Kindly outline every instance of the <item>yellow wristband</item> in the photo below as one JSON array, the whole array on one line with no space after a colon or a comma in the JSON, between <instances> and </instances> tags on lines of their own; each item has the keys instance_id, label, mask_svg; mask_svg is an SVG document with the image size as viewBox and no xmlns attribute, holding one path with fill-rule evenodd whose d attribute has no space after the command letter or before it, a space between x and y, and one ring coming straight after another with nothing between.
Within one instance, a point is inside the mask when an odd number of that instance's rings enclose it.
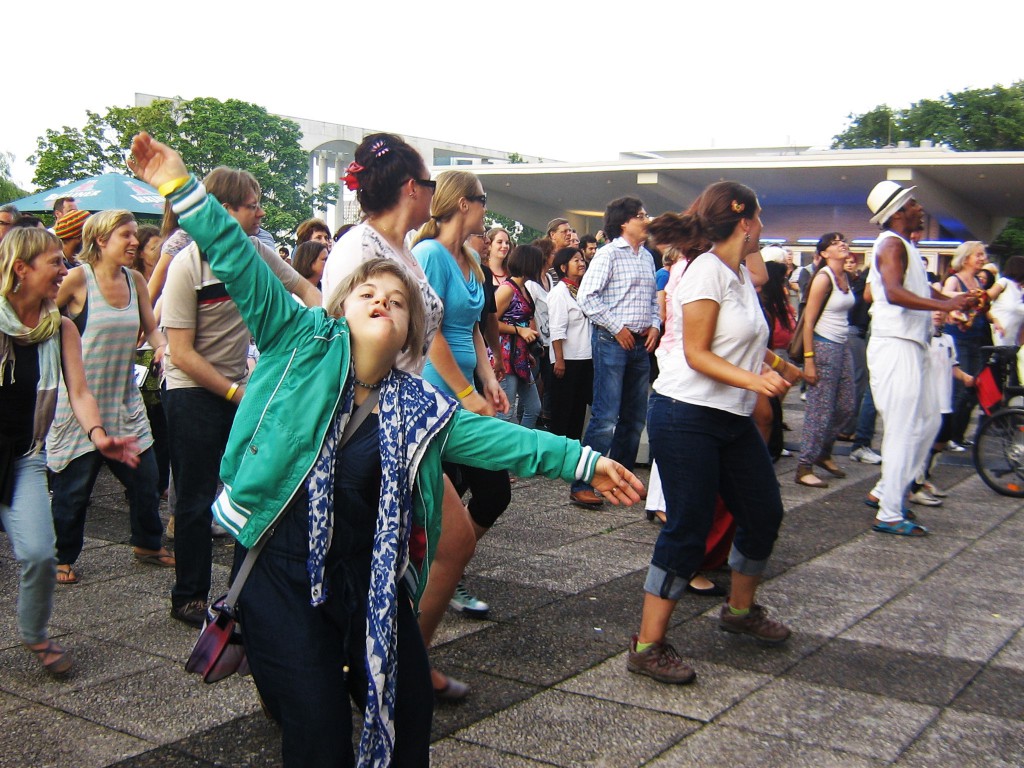
<instances>
[{"instance_id":1,"label":"yellow wristband","mask_svg":"<svg viewBox=\"0 0 1024 768\"><path fill-rule=\"evenodd\" d=\"M462 391L455 396L461 401L463 399L470 395L474 390L473 384L471 384Z\"/></svg>"},{"instance_id":2,"label":"yellow wristband","mask_svg":"<svg viewBox=\"0 0 1024 768\"><path fill-rule=\"evenodd\" d=\"M188 176L183 176L164 183L159 186L157 191L162 197L166 197L186 184L190 177Z\"/></svg>"},{"instance_id":3,"label":"yellow wristband","mask_svg":"<svg viewBox=\"0 0 1024 768\"><path fill-rule=\"evenodd\" d=\"M779 371L784 365L783 361L780 355L775 355L770 367L774 370Z\"/></svg>"},{"instance_id":4,"label":"yellow wristband","mask_svg":"<svg viewBox=\"0 0 1024 768\"><path fill-rule=\"evenodd\" d=\"M234 396L239 388L239 382L233 382L225 395L225 400L232 401Z\"/></svg>"},{"instance_id":5,"label":"yellow wristband","mask_svg":"<svg viewBox=\"0 0 1024 768\"><path fill-rule=\"evenodd\" d=\"M803 355L804 358L812 358L815 356L814 352L804 352Z\"/></svg>"}]
</instances>

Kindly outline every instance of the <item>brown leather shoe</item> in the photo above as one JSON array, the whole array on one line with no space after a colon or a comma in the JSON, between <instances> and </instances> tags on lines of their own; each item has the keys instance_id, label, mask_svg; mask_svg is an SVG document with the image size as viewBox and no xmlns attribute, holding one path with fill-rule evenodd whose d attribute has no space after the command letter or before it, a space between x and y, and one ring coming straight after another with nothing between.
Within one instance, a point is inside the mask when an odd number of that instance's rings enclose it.
<instances>
[{"instance_id":1,"label":"brown leather shoe","mask_svg":"<svg viewBox=\"0 0 1024 768\"><path fill-rule=\"evenodd\" d=\"M570 493L570 501L575 505L587 507L598 507L603 505L604 501L600 495L591 490L584 489Z\"/></svg>"}]
</instances>

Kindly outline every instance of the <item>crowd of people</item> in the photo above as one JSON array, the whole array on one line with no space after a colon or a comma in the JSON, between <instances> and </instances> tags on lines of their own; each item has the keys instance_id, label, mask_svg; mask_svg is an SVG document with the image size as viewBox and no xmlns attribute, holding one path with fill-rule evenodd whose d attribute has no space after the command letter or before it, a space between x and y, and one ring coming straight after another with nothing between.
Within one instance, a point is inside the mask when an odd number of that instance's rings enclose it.
<instances>
[{"instance_id":1,"label":"crowd of people","mask_svg":"<svg viewBox=\"0 0 1024 768\"><path fill-rule=\"evenodd\" d=\"M266 542L238 599L247 659L267 713L281 724L284 765L427 765L433 702L466 698L470 687L430 665L429 648L447 608L484 618L490 606L462 582L478 542L507 510L515 478L540 474L570 482L569 501L582 509L638 502L645 490L632 472L645 426L652 459L647 518L660 524L627 663L628 670L670 684L692 683L697 674L666 638L674 607L684 592L722 598L718 627L778 645L792 632L755 600L785 513L773 463L784 455L784 397L799 382L806 404L794 481L813 489L846 474L833 455L836 441L852 441L851 459L881 466L880 480L864 501L878 511L872 531L909 537L928 534L906 502L935 507L946 493L929 480L935 455L965 445L984 344L1019 344L1024 322L1024 256L993 269L982 242L959 246L946 281L928 274L915 245L924 221L913 189L882 181L867 195L868 212L882 231L861 270L842 232L824 233L811 263L799 269L784 246L761 247L761 205L754 190L730 180L710 185L683 211L651 217L640 199L627 195L607 204L601 233L579 235L566 218L551 219L544 238L521 244L504 227L487 228L487 193L473 172L449 169L432 178L422 157L396 134L376 133L362 140L341 182L357 197L364 218L334 234L320 218L299 225L293 251L266 241L259 183L247 172L219 167L201 181L189 173L175 151L143 133L134 139L129 165L168 200L162 227L139 226L128 211L81 212L70 198L57 201L53 231L10 206L0 207L0 514L20 565L18 633L48 673L66 675L73 656L46 634L54 589L92 577L78 567L89 496L104 463L126 489L133 556L142 564L175 569L170 616L201 628L210 608L213 534L236 538L236 570L249 549ZM349 696L364 715L354 754ZM728 562L728 590L704 575ZM885 426L880 455L871 448L877 414ZM161 497L169 499L174 530L158 516Z\"/></svg>"}]
</instances>

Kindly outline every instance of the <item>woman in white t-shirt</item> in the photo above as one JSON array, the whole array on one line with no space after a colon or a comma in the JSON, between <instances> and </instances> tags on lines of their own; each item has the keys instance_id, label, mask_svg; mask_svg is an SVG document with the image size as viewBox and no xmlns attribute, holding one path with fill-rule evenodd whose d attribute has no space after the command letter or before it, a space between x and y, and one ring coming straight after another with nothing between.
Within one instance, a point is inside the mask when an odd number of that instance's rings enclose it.
<instances>
[{"instance_id":1,"label":"woman in white t-shirt","mask_svg":"<svg viewBox=\"0 0 1024 768\"><path fill-rule=\"evenodd\" d=\"M784 514L779 488L767 448L751 417L757 395L782 396L800 373L766 348L769 333L744 258L757 249L762 226L755 192L736 182L719 182L708 187L684 214L665 213L650 224L649 235L660 243L676 246L689 262L672 295L675 345L659 357L660 372L649 404L648 430L652 455L658 461L666 499L666 522L659 535L648 572L640 631L633 639L627 658L627 670L668 683L689 683L696 675L664 639L673 609L705 556L705 543L719 493L738 522L729 562L732 572L731 593L719 616L719 628L777 644L787 639L791 631L754 602L756 587L767 565Z\"/></svg>"},{"instance_id":2,"label":"woman in white t-shirt","mask_svg":"<svg viewBox=\"0 0 1024 768\"><path fill-rule=\"evenodd\" d=\"M1021 329L1024 324L1024 293L1021 286L1024 282L1024 256L1014 256L1009 258L1003 267L1002 275L988 291L990 297L993 301L988 314L992 327L993 342L998 346L1015 346L1020 344Z\"/></svg>"},{"instance_id":3,"label":"woman in white t-shirt","mask_svg":"<svg viewBox=\"0 0 1024 768\"><path fill-rule=\"evenodd\" d=\"M848 314L855 304L848 273L843 269L850 250L842 233L829 232L819 239L816 249L823 261L821 267L812 279L804 312L803 338L804 342L804 378L808 385L806 410L801 439L801 450L794 482L813 488L825 488L829 484L813 474L813 466L819 466L832 475L841 478L847 475L832 458L832 448L839 429L849 420L854 408L854 377L852 353L847 343L849 325Z\"/></svg>"}]
</instances>

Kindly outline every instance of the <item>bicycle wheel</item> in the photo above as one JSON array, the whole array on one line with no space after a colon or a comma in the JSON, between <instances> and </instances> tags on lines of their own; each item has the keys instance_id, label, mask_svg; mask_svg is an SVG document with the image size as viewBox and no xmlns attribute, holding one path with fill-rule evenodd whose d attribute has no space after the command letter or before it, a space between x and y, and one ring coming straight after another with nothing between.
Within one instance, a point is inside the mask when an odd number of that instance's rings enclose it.
<instances>
[{"instance_id":1,"label":"bicycle wheel","mask_svg":"<svg viewBox=\"0 0 1024 768\"><path fill-rule=\"evenodd\" d=\"M978 432L973 450L973 458L976 470L984 482L999 494L1014 497L1024 497L1024 408L1007 408L997 412L987 419Z\"/></svg>"}]
</instances>

